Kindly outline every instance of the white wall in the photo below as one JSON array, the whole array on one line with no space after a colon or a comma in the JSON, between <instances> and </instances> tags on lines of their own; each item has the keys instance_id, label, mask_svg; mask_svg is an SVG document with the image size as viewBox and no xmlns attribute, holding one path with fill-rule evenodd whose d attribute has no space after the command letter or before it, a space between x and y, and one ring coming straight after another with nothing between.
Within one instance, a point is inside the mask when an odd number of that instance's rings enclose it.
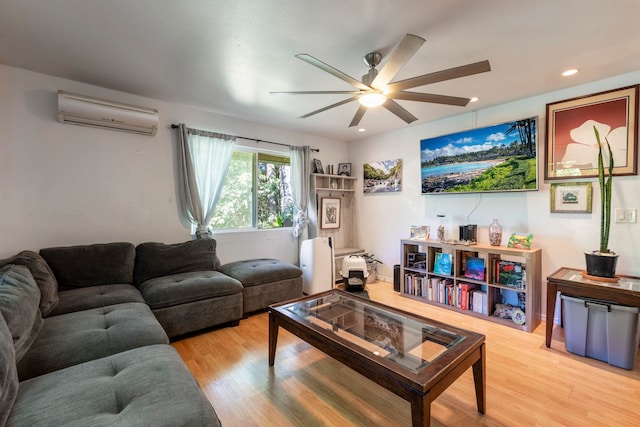
<instances>
[{"instance_id":1,"label":"white wall","mask_svg":"<svg viewBox=\"0 0 640 427\"><path fill-rule=\"evenodd\" d=\"M406 127L402 130L348 143L289 131L231 118L194 108L136 96L24 70L0 65L0 259L24 249L38 250L43 247L116 241L176 243L190 239L190 228L181 220L176 201L176 133L169 128L172 123L184 122L193 127L296 145L308 145L322 149L315 155L325 165L348 161L353 164L352 176L362 177L362 164L380 160L403 159L403 189L401 193L362 195L360 178L356 199L361 246L385 263L378 268L380 277L391 281L393 265L399 263L400 251L399 240L407 236L411 224L434 225L436 214L446 214L450 236L455 238L458 224L474 223L479 225L479 241L488 243L487 228L493 217L499 219L507 236L512 232L532 232L535 245L543 250L543 278L562 266L584 267L583 252L598 246L599 194L594 190L594 214L549 214L549 183L543 182L546 103L639 83L639 72L429 123ZM420 176L419 143L421 139L535 115L539 118L538 141L540 190L535 192L425 196L420 194ZM56 93L58 89L160 109L160 127L157 135L153 137L61 124L56 121ZM227 262L254 257L274 257L297 263L297 244L286 230L260 231L216 234L221 260ZM637 253L640 249L640 225L613 223L611 234L611 248L620 254L618 273L640 276ZM638 208L639 177L632 176L615 178L612 207Z\"/></svg>"},{"instance_id":2,"label":"white wall","mask_svg":"<svg viewBox=\"0 0 640 427\"><path fill-rule=\"evenodd\" d=\"M171 124L183 122L192 127L294 145L309 145L322 151L313 154L325 164L347 161L347 148L344 142L289 131L227 117L194 108L136 96L24 70L0 65L0 260L25 249L38 250L44 247L118 241L129 241L136 244L147 241L174 243L190 240L190 229L181 219L176 200L176 131L169 128ZM154 108L160 110L160 127L155 137L57 123L57 89ZM252 257L273 257L297 263L297 244L287 229L217 234L220 259L225 262ZM283 150L277 146L261 143L260 148ZM256 143L238 140L240 144L251 145Z\"/></svg>"},{"instance_id":3,"label":"white wall","mask_svg":"<svg viewBox=\"0 0 640 427\"><path fill-rule=\"evenodd\" d=\"M544 182L546 104L566 99L635 84L640 81L640 72L552 93L424 124L406 127L402 130L349 143L349 158L353 165L353 176L358 176L357 206L359 213L359 230L362 248L374 254L385 264L378 267L379 275L391 281L393 265L400 262L400 239L408 237L410 225L435 225L437 214L446 214L448 238L458 238L458 224L479 224L478 240L488 244L488 226L493 218L497 218L503 226L503 244L512 232L529 232L534 234L533 245L542 249L542 274L544 278L562 266L584 269L584 251L597 249L599 244L599 196L597 179L583 179L594 181L593 214L550 214L550 182ZM539 191L507 193L421 195L419 143L422 139L495 124L538 115L538 149ZM365 163L399 158L403 160L403 188L401 193L373 194L362 195L362 170ZM640 224L611 223L610 248L620 254L617 273L640 276L640 265L637 255L640 251ZM640 180L637 176L615 177L612 208L640 208L639 194ZM546 287L543 282L543 301L546 301Z\"/></svg>"}]
</instances>

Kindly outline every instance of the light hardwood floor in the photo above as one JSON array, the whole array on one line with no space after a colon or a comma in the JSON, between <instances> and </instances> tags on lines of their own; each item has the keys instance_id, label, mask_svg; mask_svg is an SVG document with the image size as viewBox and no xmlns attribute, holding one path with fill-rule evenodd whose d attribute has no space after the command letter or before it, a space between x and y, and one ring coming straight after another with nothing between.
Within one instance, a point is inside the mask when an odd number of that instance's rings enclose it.
<instances>
[{"instance_id":1,"label":"light hardwood floor","mask_svg":"<svg viewBox=\"0 0 640 427\"><path fill-rule=\"evenodd\" d=\"M531 334L404 298L393 291L391 283L378 282L366 286L372 299L486 335L487 361L487 407L485 415L477 414L472 374L470 369L432 404L431 426L640 426L640 355L633 370L620 369L599 361L574 355L565 351L563 330L556 325L551 350L544 346L544 322ZM283 329L279 333L275 367L268 368L268 336L267 313L261 313L242 320L239 326L221 328L172 342L212 403L224 427L277 426L411 426L409 403L327 356Z\"/></svg>"}]
</instances>

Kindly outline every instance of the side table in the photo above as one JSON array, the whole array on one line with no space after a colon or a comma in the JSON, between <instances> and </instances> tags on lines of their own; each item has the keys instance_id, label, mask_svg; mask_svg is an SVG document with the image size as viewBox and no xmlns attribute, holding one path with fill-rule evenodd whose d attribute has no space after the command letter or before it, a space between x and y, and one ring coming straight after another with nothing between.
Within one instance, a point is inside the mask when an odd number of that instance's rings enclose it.
<instances>
[{"instance_id":1,"label":"side table","mask_svg":"<svg viewBox=\"0 0 640 427\"><path fill-rule=\"evenodd\" d=\"M546 347L550 347L553 329L553 319L558 291L566 296L592 298L628 306L640 307L640 277L620 276L617 282L596 281L583 276L581 270L563 267L547 277L546 332Z\"/></svg>"}]
</instances>

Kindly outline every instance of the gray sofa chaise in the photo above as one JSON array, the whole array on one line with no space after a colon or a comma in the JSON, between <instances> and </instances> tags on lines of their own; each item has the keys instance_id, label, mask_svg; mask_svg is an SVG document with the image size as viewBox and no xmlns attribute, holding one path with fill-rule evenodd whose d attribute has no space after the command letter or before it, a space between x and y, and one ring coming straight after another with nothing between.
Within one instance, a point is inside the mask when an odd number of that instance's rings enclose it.
<instances>
[{"instance_id":1,"label":"gray sofa chaise","mask_svg":"<svg viewBox=\"0 0 640 427\"><path fill-rule=\"evenodd\" d=\"M0 426L91 426L112 425L141 426L217 426L219 422L214 410L174 349L169 345L169 338L221 324L237 324L247 313L265 308L270 304L302 295L302 271L296 267L278 260L266 259L242 261L221 266L217 256L215 240L197 240L178 244L144 243L137 246L126 242L47 248L38 252L24 251L8 259L0 260Z\"/></svg>"}]
</instances>

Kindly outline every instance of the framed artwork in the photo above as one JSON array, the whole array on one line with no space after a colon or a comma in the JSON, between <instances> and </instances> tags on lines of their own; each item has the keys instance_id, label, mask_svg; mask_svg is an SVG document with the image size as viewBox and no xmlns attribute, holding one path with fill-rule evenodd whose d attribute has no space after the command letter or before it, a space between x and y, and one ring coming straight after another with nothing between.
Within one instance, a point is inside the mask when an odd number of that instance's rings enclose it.
<instances>
[{"instance_id":1,"label":"framed artwork","mask_svg":"<svg viewBox=\"0 0 640 427\"><path fill-rule=\"evenodd\" d=\"M572 182L570 183L552 183L550 194L550 213L592 213L592 182Z\"/></svg>"},{"instance_id":2,"label":"framed artwork","mask_svg":"<svg viewBox=\"0 0 640 427\"><path fill-rule=\"evenodd\" d=\"M609 91L547 104L546 109L547 115L545 179L566 179L580 177L598 177L597 164L598 146L593 127L597 128L602 143L608 141L613 153L614 163L614 175L637 175L638 90L639 84ZM605 150L605 164L608 164L608 150Z\"/></svg>"},{"instance_id":3,"label":"framed artwork","mask_svg":"<svg viewBox=\"0 0 640 427\"><path fill-rule=\"evenodd\" d=\"M396 160L390 160L373 162L364 164L363 171L363 193L402 192L402 159Z\"/></svg>"},{"instance_id":4,"label":"framed artwork","mask_svg":"<svg viewBox=\"0 0 640 427\"><path fill-rule=\"evenodd\" d=\"M315 173L322 174L324 174L324 170L321 161L317 159L314 159L313 161Z\"/></svg>"},{"instance_id":5,"label":"framed artwork","mask_svg":"<svg viewBox=\"0 0 640 427\"><path fill-rule=\"evenodd\" d=\"M339 163L338 166L338 175L349 176L351 176L351 163Z\"/></svg>"},{"instance_id":6,"label":"framed artwork","mask_svg":"<svg viewBox=\"0 0 640 427\"><path fill-rule=\"evenodd\" d=\"M420 140L421 182L421 194L475 193L488 192L533 191L538 190L537 145L537 116L437 137Z\"/></svg>"},{"instance_id":7,"label":"framed artwork","mask_svg":"<svg viewBox=\"0 0 640 427\"><path fill-rule=\"evenodd\" d=\"M322 198L321 201L320 219L320 223L321 229L336 229L340 228L340 212L341 198Z\"/></svg>"}]
</instances>

